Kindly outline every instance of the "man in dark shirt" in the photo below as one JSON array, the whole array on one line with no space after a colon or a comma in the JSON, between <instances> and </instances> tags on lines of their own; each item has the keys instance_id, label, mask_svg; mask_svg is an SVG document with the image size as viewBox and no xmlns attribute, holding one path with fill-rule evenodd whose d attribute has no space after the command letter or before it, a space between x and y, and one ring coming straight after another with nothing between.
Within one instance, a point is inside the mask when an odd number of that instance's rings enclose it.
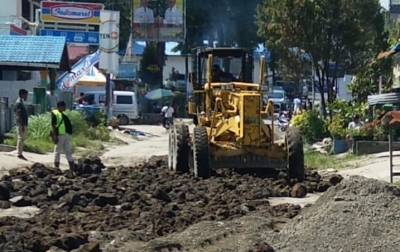
<instances>
[{"instance_id":1,"label":"man in dark shirt","mask_svg":"<svg viewBox=\"0 0 400 252\"><path fill-rule=\"evenodd\" d=\"M222 71L219 65L218 64L214 64L212 68L212 81L215 82L228 82L237 81L237 80L232 74Z\"/></svg>"},{"instance_id":2,"label":"man in dark shirt","mask_svg":"<svg viewBox=\"0 0 400 252\"><path fill-rule=\"evenodd\" d=\"M18 154L18 158L25 160L27 160L23 155L23 147L27 136L28 116L28 112L26 107L24 103L27 99L28 95L28 91L24 89L20 89L19 92L19 97L16 101L15 104L15 113L18 136L17 147Z\"/></svg>"}]
</instances>

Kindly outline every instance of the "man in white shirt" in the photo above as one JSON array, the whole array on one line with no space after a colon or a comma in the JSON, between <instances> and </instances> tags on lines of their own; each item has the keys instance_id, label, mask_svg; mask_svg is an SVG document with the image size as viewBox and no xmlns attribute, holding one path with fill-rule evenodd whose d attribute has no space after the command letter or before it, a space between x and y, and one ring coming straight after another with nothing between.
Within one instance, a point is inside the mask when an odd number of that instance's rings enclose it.
<instances>
[{"instance_id":1,"label":"man in white shirt","mask_svg":"<svg viewBox=\"0 0 400 252\"><path fill-rule=\"evenodd\" d=\"M163 116L162 121L164 129L165 127L166 129L166 124L168 120L172 125L173 123L173 116L174 112L175 112L173 107L168 104L170 103L166 103L164 107L162 108L161 113Z\"/></svg>"},{"instance_id":2,"label":"man in white shirt","mask_svg":"<svg viewBox=\"0 0 400 252\"><path fill-rule=\"evenodd\" d=\"M148 4L149 0L142 0L141 3L141 7L137 8L134 12L134 23L142 23L153 24L154 22L154 13L152 9L148 8Z\"/></svg>"},{"instance_id":3,"label":"man in white shirt","mask_svg":"<svg viewBox=\"0 0 400 252\"><path fill-rule=\"evenodd\" d=\"M176 0L168 0L168 8L165 12L164 19L164 21L163 21L165 25L182 26L183 24L183 13L176 5Z\"/></svg>"},{"instance_id":4,"label":"man in white shirt","mask_svg":"<svg viewBox=\"0 0 400 252\"><path fill-rule=\"evenodd\" d=\"M363 123L359 120L359 116L358 115L354 115L353 117L353 121L348 124L348 129L351 130L359 130L363 125ZM352 146L352 137L349 133L347 136L346 134L346 139L349 150Z\"/></svg>"}]
</instances>

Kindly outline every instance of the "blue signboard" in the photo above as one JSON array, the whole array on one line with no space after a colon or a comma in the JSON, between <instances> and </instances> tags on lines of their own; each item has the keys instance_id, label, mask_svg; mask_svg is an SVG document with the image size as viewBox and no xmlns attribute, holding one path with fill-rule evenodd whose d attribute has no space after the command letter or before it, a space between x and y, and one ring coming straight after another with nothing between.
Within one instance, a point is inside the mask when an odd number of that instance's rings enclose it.
<instances>
[{"instance_id":1,"label":"blue signboard","mask_svg":"<svg viewBox=\"0 0 400 252\"><path fill-rule=\"evenodd\" d=\"M76 43L87 44L98 45L99 41L99 32L74 31L54 30L46 29L41 29L40 31L40 35L43 36L57 36L66 37L66 42L69 43Z\"/></svg>"},{"instance_id":2,"label":"blue signboard","mask_svg":"<svg viewBox=\"0 0 400 252\"><path fill-rule=\"evenodd\" d=\"M122 61L119 65L119 71L117 75L117 78L124 79L132 79L136 78L137 68L137 63L123 62Z\"/></svg>"}]
</instances>

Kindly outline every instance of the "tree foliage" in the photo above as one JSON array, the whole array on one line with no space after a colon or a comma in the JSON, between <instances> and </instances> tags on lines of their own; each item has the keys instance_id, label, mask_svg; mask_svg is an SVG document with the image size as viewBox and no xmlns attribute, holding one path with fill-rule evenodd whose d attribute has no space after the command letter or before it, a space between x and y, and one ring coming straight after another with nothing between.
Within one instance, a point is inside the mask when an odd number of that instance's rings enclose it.
<instances>
[{"instance_id":1,"label":"tree foliage","mask_svg":"<svg viewBox=\"0 0 400 252\"><path fill-rule=\"evenodd\" d=\"M139 74L142 82L148 84L153 87L161 87L162 83L162 65L159 64L160 60L158 56L159 54L158 49L159 51L159 46L155 43L148 43L145 48L140 63L140 69Z\"/></svg>"},{"instance_id":2,"label":"tree foliage","mask_svg":"<svg viewBox=\"0 0 400 252\"><path fill-rule=\"evenodd\" d=\"M329 62L333 61L338 63L349 62L347 70L351 71L372 54L376 54L387 46L384 31L384 16L381 11L381 7L378 0L321 0L317 1L309 0L263 0L257 9L256 21L258 26L258 35L266 40L266 45L278 51L285 64L289 65L293 57L293 51L287 49L295 47L305 51L311 56L319 79L321 93L323 89L324 80L328 85L328 99L332 101L333 82L328 80L327 75L329 68ZM321 105L325 105L324 98Z\"/></svg>"}]
</instances>

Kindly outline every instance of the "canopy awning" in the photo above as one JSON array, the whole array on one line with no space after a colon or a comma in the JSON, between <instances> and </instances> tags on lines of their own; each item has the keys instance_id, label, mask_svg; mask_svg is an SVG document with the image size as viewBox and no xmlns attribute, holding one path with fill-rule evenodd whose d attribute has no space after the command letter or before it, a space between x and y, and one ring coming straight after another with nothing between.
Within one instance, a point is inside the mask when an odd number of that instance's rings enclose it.
<instances>
[{"instance_id":1,"label":"canopy awning","mask_svg":"<svg viewBox=\"0 0 400 252\"><path fill-rule=\"evenodd\" d=\"M78 84L84 85L93 84L95 85L100 84L106 84L106 78L104 74L99 71L96 67L92 67L92 68L87 75L84 76L79 79Z\"/></svg>"}]
</instances>

